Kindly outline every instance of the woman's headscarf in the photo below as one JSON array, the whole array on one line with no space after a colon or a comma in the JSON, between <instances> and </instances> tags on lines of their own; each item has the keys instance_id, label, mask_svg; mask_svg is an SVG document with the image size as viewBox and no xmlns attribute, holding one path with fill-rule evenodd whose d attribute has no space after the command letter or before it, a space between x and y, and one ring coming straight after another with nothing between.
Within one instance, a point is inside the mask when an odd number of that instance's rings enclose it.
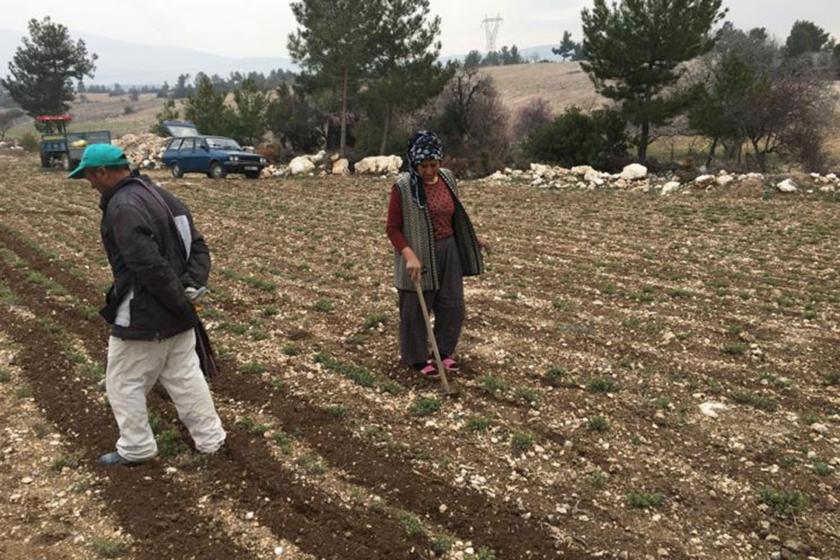
<instances>
[{"instance_id":1,"label":"woman's headscarf","mask_svg":"<svg viewBox=\"0 0 840 560\"><path fill-rule=\"evenodd\" d=\"M442 143L436 135L427 131L419 131L412 136L409 142L409 146L407 156L412 197L419 208L424 208L426 204L426 199L425 186L422 179L416 168L421 162L429 160L442 160L443 154L443 150Z\"/></svg>"}]
</instances>

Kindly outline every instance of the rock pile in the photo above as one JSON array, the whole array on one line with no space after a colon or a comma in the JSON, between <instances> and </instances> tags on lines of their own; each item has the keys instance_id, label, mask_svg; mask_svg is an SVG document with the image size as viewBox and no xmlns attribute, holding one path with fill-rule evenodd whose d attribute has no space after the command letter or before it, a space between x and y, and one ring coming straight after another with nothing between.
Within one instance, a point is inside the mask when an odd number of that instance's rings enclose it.
<instances>
[{"instance_id":1,"label":"rock pile","mask_svg":"<svg viewBox=\"0 0 840 560\"><path fill-rule=\"evenodd\" d=\"M316 154L295 157L288 165L271 165L265 168L262 173L262 177L281 177L303 175L318 176L334 175L345 176L350 175L350 161L344 158L339 158L337 154L327 155L324 150ZM362 159L354 165L356 174L379 175L393 175L398 173L402 164L402 159L398 156L375 156Z\"/></svg>"},{"instance_id":2,"label":"rock pile","mask_svg":"<svg viewBox=\"0 0 840 560\"><path fill-rule=\"evenodd\" d=\"M132 134L128 133L113 142L116 145L122 148L133 165L139 168L146 169L154 169L162 167L162 158L166 143L169 139L152 133Z\"/></svg>"},{"instance_id":3,"label":"rock pile","mask_svg":"<svg viewBox=\"0 0 840 560\"><path fill-rule=\"evenodd\" d=\"M687 192L698 189L709 191L751 181L753 184L774 186L779 192L788 193L798 192L799 188L793 179L788 178L774 183L765 175L756 173L736 174L721 171L715 175L709 174L701 175L690 181L685 181L675 175L662 176L650 175L645 165L633 164L626 166L621 173L613 174L598 171L589 166L578 166L570 169L562 167L532 163L528 171L507 169L495 173L483 179L484 182L519 184L527 184L543 189L576 189L580 190L615 189L669 195ZM840 179L834 174L824 175L812 174L807 177L810 183L808 191L818 190L822 192L840 192Z\"/></svg>"}]
</instances>

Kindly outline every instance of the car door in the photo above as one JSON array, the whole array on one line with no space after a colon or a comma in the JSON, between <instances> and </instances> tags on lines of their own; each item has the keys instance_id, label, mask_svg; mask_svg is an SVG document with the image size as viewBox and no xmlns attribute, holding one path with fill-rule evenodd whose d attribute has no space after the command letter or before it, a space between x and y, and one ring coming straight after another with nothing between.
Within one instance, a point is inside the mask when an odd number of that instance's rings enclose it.
<instances>
[{"instance_id":1,"label":"car door","mask_svg":"<svg viewBox=\"0 0 840 560\"><path fill-rule=\"evenodd\" d=\"M185 138L182 143L179 152L179 158L184 172L193 172L200 170L196 169L195 152L194 146L195 142L195 138Z\"/></svg>"},{"instance_id":2,"label":"car door","mask_svg":"<svg viewBox=\"0 0 840 560\"><path fill-rule=\"evenodd\" d=\"M206 173L209 169L210 151L206 138L196 138L195 141L194 155L195 161L196 171Z\"/></svg>"},{"instance_id":3,"label":"car door","mask_svg":"<svg viewBox=\"0 0 840 560\"><path fill-rule=\"evenodd\" d=\"M182 138L174 138L170 140L164 153L163 160L164 165L170 167L177 162L183 170L183 164L180 159L180 154L179 150L182 143Z\"/></svg>"}]
</instances>

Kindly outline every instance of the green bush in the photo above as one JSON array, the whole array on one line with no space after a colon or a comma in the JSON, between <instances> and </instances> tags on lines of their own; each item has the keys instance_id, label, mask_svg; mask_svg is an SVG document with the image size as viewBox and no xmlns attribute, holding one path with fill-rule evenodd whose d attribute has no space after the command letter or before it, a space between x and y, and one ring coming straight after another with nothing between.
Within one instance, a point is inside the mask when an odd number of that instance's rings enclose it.
<instances>
[{"instance_id":1,"label":"green bush","mask_svg":"<svg viewBox=\"0 0 840 560\"><path fill-rule=\"evenodd\" d=\"M579 107L571 107L550 124L534 131L523 144L523 150L530 159L540 162L558 164L568 167L587 164L602 170L617 170L627 159L628 139L625 132L626 123L618 112L603 109L585 115Z\"/></svg>"},{"instance_id":2,"label":"green bush","mask_svg":"<svg viewBox=\"0 0 840 560\"><path fill-rule=\"evenodd\" d=\"M39 151L39 143L36 137L31 133L27 133L23 135L20 141L20 146L29 152Z\"/></svg>"}]
</instances>

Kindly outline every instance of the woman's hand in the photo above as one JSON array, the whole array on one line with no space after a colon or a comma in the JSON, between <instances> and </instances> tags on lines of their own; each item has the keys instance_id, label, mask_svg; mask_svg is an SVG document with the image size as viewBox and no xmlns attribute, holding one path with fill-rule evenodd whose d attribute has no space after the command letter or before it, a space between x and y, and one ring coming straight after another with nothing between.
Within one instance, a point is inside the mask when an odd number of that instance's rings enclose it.
<instances>
[{"instance_id":1,"label":"woman's hand","mask_svg":"<svg viewBox=\"0 0 840 560\"><path fill-rule=\"evenodd\" d=\"M485 238L481 237L477 237L477 241L479 248L483 250L489 255L491 252L491 248L489 243Z\"/></svg>"},{"instance_id":2,"label":"woman's hand","mask_svg":"<svg viewBox=\"0 0 840 560\"><path fill-rule=\"evenodd\" d=\"M407 272L413 283L417 283L420 279L422 275L422 264L416 255L410 247L405 247L402 252L403 258L405 259Z\"/></svg>"}]
</instances>

